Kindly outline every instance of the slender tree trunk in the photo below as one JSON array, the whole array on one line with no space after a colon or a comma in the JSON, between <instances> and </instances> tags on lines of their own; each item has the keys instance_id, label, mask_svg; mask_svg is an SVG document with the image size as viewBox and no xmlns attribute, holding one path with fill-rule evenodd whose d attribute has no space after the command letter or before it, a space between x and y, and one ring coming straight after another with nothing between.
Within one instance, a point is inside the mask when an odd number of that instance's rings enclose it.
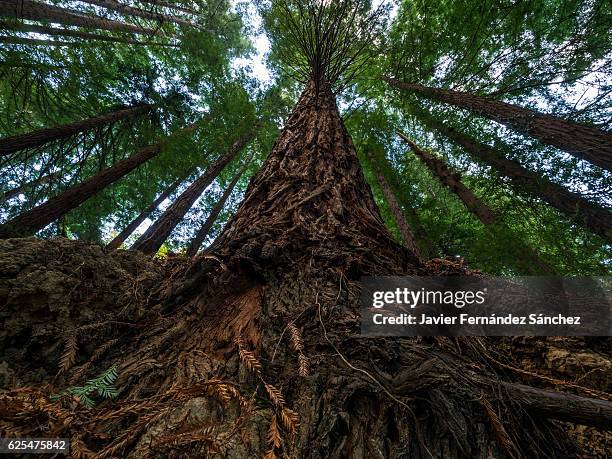
<instances>
[{"instance_id":1,"label":"slender tree trunk","mask_svg":"<svg viewBox=\"0 0 612 459\"><path fill-rule=\"evenodd\" d=\"M168 187L145 209L116 236L107 246L108 249L118 249L125 241L151 213L155 211L163 201L169 197L178 187L183 182L184 178L180 178L174 182Z\"/></svg>"},{"instance_id":2,"label":"slender tree trunk","mask_svg":"<svg viewBox=\"0 0 612 459\"><path fill-rule=\"evenodd\" d=\"M469 153L492 167L500 173L510 178L513 185L519 190L526 191L540 198L573 220L608 240L612 240L612 214L607 210L586 200L579 195L571 192L540 175L525 168L515 161L509 160L489 146L479 142L451 127L435 119L428 114L423 113L418 115L421 120L431 128L438 131L461 146Z\"/></svg>"},{"instance_id":3,"label":"slender tree trunk","mask_svg":"<svg viewBox=\"0 0 612 459\"><path fill-rule=\"evenodd\" d=\"M507 103L463 92L426 87L418 84L405 83L392 78L384 78L388 83L397 88L410 91L429 98L470 110L480 115L491 119L519 132L533 137L607 170L612 172L612 134L595 128Z\"/></svg>"},{"instance_id":4,"label":"slender tree trunk","mask_svg":"<svg viewBox=\"0 0 612 459\"><path fill-rule=\"evenodd\" d=\"M421 251L415 237L414 232L405 217L399 203L396 198L379 165L369 150L365 150L365 153L372 166L384 196L388 204L394 219L400 231L403 241L407 248L415 254L421 261L423 258Z\"/></svg>"},{"instance_id":5,"label":"slender tree trunk","mask_svg":"<svg viewBox=\"0 0 612 459\"><path fill-rule=\"evenodd\" d=\"M236 141L232 145L229 149L208 167L204 174L197 178L147 230L133 245L130 249L140 251L146 254L154 255L160 248L176 226L180 223L193 204L213 181L223 169L248 143L251 139L254 133L253 131L247 131Z\"/></svg>"},{"instance_id":6,"label":"slender tree trunk","mask_svg":"<svg viewBox=\"0 0 612 459\"><path fill-rule=\"evenodd\" d=\"M106 30L114 32L127 32L139 34L155 35L156 31L151 29L145 29L141 27L96 16L91 16L79 11L60 7L37 1L31 0L0 0L0 17L5 17L38 21L43 21L78 26L91 29L97 29Z\"/></svg>"},{"instance_id":7,"label":"slender tree trunk","mask_svg":"<svg viewBox=\"0 0 612 459\"><path fill-rule=\"evenodd\" d=\"M69 188L59 195L38 206L33 208L26 212L19 215L0 226L0 238L32 235L46 226L64 215L98 193L147 161L160 153L171 138L194 130L198 125L194 124L156 143L142 149L137 153L118 162L94 176Z\"/></svg>"},{"instance_id":8,"label":"slender tree trunk","mask_svg":"<svg viewBox=\"0 0 612 459\"><path fill-rule=\"evenodd\" d=\"M76 134L82 133L99 127L125 119L137 117L152 110L153 106L148 104L143 104L127 108L123 108L103 115L50 128L45 128L23 134L7 137L0 139L0 157L22 150L39 147L51 142L68 138Z\"/></svg>"},{"instance_id":9,"label":"slender tree trunk","mask_svg":"<svg viewBox=\"0 0 612 459\"><path fill-rule=\"evenodd\" d=\"M55 179L60 173L59 171L48 174L36 179L23 184L5 192L0 200L1 201L5 201L12 198L17 195L26 190L30 188L49 183Z\"/></svg>"},{"instance_id":10,"label":"slender tree trunk","mask_svg":"<svg viewBox=\"0 0 612 459\"><path fill-rule=\"evenodd\" d=\"M531 275L554 275L555 271L549 264L542 260L534 250L511 234L511 230L502 223L494 211L483 202L468 188L462 183L458 175L450 170L445 163L430 153L418 147L415 143L402 133L398 132L399 137L404 140L438 180L461 200L468 209L485 225L491 229L498 239L499 244L512 244L517 248L516 257L520 269Z\"/></svg>"},{"instance_id":11,"label":"slender tree trunk","mask_svg":"<svg viewBox=\"0 0 612 459\"><path fill-rule=\"evenodd\" d=\"M161 23L173 23L193 28L199 28L198 25L177 17L172 16L161 13L153 13L126 5L113 0L81 0L87 3L95 5L127 15L158 21Z\"/></svg>"},{"instance_id":12,"label":"slender tree trunk","mask_svg":"<svg viewBox=\"0 0 612 459\"><path fill-rule=\"evenodd\" d=\"M147 41L141 41L117 36L103 35L86 32L78 30L62 28L56 28L44 25L29 24L25 24L21 22L10 22L0 21L0 29L12 30L22 32L31 32L54 36L69 37L79 38L85 40L93 40L104 41L114 43L120 43L147 46L180 47L178 45ZM77 42L70 42L70 44L77 45Z\"/></svg>"},{"instance_id":13,"label":"slender tree trunk","mask_svg":"<svg viewBox=\"0 0 612 459\"><path fill-rule=\"evenodd\" d=\"M205 239L212 228L217 218L223 209L234 188L247 167L248 163L245 163L235 175L220 198L211 211L204 223L193 238L186 252L187 256L192 257L196 255Z\"/></svg>"},{"instance_id":14,"label":"slender tree trunk","mask_svg":"<svg viewBox=\"0 0 612 459\"><path fill-rule=\"evenodd\" d=\"M418 147L415 143L399 131L398 135L409 145L412 150L440 182L452 192L457 195L467 208L471 212L485 225L490 225L496 223L498 219L493 210L491 209L468 189L461 181L458 175L450 170L445 163L430 153Z\"/></svg>"}]
</instances>

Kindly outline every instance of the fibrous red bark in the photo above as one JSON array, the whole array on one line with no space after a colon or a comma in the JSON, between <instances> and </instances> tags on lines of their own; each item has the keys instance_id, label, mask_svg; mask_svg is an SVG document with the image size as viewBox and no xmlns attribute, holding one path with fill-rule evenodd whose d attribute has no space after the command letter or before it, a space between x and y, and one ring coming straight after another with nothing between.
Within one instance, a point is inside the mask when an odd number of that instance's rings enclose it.
<instances>
[{"instance_id":1,"label":"fibrous red bark","mask_svg":"<svg viewBox=\"0 0 612 459\"><path fill-rule=\"evenodd\" d=\"M419 84L407 83L391 78L384 78L388 83L397 88L413 92L426 97L467 109L498 122L526 135L531 136L609 171L612 171L612 134L595 128L507 103L463 92L427 87Z\"/></svg>"}]
</instances>

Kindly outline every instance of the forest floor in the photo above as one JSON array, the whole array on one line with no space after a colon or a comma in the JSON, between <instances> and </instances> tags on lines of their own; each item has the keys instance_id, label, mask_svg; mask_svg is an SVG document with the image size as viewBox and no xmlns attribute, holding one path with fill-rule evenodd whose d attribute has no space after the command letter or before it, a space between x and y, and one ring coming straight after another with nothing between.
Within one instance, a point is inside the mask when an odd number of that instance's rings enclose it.
<instances>
[{"instance_id":1,"label":"forest floor","mask_svg":"<svg viewBox=\"0 0 612 459\"><path fill-rule=\"evenodd\" d=\"M2 402L2 390L43 385L49 393L55 393L68 386L78 384L104 371L109 361L97 362L96 357L106 345L129 336L136 329L143 329L161 310L151 306L149 300L164 290L172 289L173 276L188 269L192 261L180 256L152 260L136 252L116 251L109 253L96 244L59 238L48 240L25 238L0 241L0 320L3 325L0 331L0 406ZM532 386L609 399L612 370L612 338L582 337L513 337L509 338L491 338L508 357L502 365L522 375L524 381ZM584 457L605 457L612 443L612 433L589 427L566 424ZM132 383L125 377L119 375L118 387ZM433 262L443 269L445 261ZM104 406L114 402L107 399Z\"/></svg>"}]
</instances>

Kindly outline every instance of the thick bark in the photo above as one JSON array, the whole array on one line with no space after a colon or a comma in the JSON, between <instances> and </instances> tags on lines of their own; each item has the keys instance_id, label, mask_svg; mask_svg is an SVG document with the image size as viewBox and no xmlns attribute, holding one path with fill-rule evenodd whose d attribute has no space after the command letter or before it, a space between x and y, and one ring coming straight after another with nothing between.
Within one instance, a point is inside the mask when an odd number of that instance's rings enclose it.
<instances>
[{"instance_id":1,"label":"thick bark","mask_svg":"<svg viewBox=\"0 0 612 459\"><path fill-rule=\"evenodd\" d=\"M540 175L527 169L516 162L508 159L488 145L479 142L451 127L435 119L428 114L422 113L417 116L429 127L438 131L461 146L469 153L492 167L500 173L511 179L511 183L519 190L531 193L559 210L571 219L608 240L612 240L612 215L609 211L586 200L579 195L571 192Z\"/></svg>"},{"instance_id":2,"label":"thick bark","mask_svg":"<svg viewBox=\"0 0 612 459\"><path fill-rule=\"evenodd\" d=\"M480 115L491 119L519 132L533 137L607 170L612 172L612 134L595 128L507 103L463 92L428 87L417 84L405 83L395 79L385 78L388 83L397 88L413 92L423 96L470 110Z\"/></svg>"},{"instance_id":3,"label":"thick bark","mask_svg":"<svg viewBox=\"0 0 612 459\"><path fill-rule=\"evenodd\" d=\"M379 165L369 150L365 150L365 153L369 160L372 166L384 196L402 237L404 243L409 250L416 255L420 259L424 259L416 239L414 232L405 217L398 201L385 177Z\"/></svg>"},{"instance_id":4,"label":"thick bark","mask_svg":"<svg viewBox=\"0 0 612 459\"><path fill-rule=\"evenodd\" d=\"M46 226L75 208L111 184L117 181L142 164L158 154L162 148L163 143L158 143L141 150L136 154L120 161L96 175L84 181L69 188L59 195L32 209L19 215L0 226L0 238L32 235Z\"/></svg>"},{"instance_id":5,"label":"thick bark","mask_svg":"<svg viewBox=\"0 0 612 459\"><path fill-rule=\"evenodd\" d=\"M82 0L82 1L127 15L158 21L161 23L173 23L182 25L193 28L199 28L198 25L177 17L168 15L161 13L156 13L150 12L122 4L114 0Z\"/></svg>"},{"instance_id":6,"label":"thick bark","mask_svg":"<svg viewBox=\"0 0 612 459\"><path fill-rule=\"evenodd\" d=\"M186 254L191 257L196 255L200 248L204 240L208 235L221 211L222 211L226 203L232 192L246 168L247 164L245 163L231 181L222 195L211 211L203 225L202 225L193 238L187 250Z\"/></svg>"},{"instance_id":7,"label":"thick bark","mask_svg":"<svg viewBox=\"0 0 612 459\"><path fill-rule=\"evenodd\" d=\"M55 6L32 0L0 0L0 17L8 17L18 19L24 19L38 21L43 21L78 26L86 28L106 30L116 32L127 32L139 34L155 35L156 31L125 23L106 19L101 17L88 15L79 11Z\"/></svg>"},{"instance_id":8,"label":"thick bark","mask_svg":"<svg viewBox=\"0 0 612 459\"><path fill-rule=\"evenodd\" d=\"M153 105L143 104L127 108L123 108L103 115L50 128L45 128L23 134L7 137L0 139L0 156L4 156L21 150L39 147L51 142L68 138L76 134L82 133L99 127L125 119L139 116L152 110Z\"/></svg>"},{"instance_id":9,"label":"thick bark","mask_svg":"<svg viewBox=\"0 0 612 459\"><path fill-rule=\"evenodd\" d=\"M53 36L72 37L88 40L93 40L104 41L114 43L120 43L147 46L180 47L178 45L157 42L142 41L116 36L95 34L78 30L62 28L56 28L45 25L29 24L25 24L21 22L10 22L0 21L0 29L10 30L22 32L31 32ZM69 44L77 44L74 41Z\"/></svg>"},{"instance_id":10,"label":"thick bark","mask_svg":"<svg viewBox=\"0 0 612 459\"><path fill-rule=\"evenodd\" d=\"M171 195L177 188L183 182L184 178L180 178L174 182L168 187L145 209L131 222L107 245L107 249L118 249L125 241L151 213L155 211L161 203Z\"/></svg>"},{"instance_id":11,"label":"thick bark","mask_svg":"<svg viewBox=\"0 0 612 459\"><path fill-rule=\"evenodd\" d=\"M193 204L213 181L223 169L248 143L251 139L254 133L253 131L247 131L237 140L232 145L228 150L209 166L205 173L198 177L146 231L132 246L131 249L140 251L146 254L152 255L156 253L174 229L182 220Z\"/></svg>"},{"instance_id":12,"label":"thick bark","mask_svg":"<svg viewBox=\"0 0 612 459\"><path fill-rule=\"evenodd\" d=\"M481 222L492 230L502 244L511 244L517 248L516 259L520 269L531 275L554 275L555 271L549 264L542 260L532 248L512 236L511 230L504 225L493 210L481 200L468 188L462 183L458 175L450 170L443 161L419 147L411 140L399 131L399 137L408 144L416 156L420 158L430 171L439 181L462 201L469 211L475 215Z\"/></svg>"},{"instance_id":13,"label":"thick bark","mask_svg":"<svg viewBox=\"0 0 612 459\"><path fill-rule=\"evenodd\" d=\"M39 178L25 183L12 189L5 192L0 199L0 201L4 201L12 198L13 197L30 188L49 183L55 179L61 173L58 171L43 176Z\"/></svg>"}]
</instances>

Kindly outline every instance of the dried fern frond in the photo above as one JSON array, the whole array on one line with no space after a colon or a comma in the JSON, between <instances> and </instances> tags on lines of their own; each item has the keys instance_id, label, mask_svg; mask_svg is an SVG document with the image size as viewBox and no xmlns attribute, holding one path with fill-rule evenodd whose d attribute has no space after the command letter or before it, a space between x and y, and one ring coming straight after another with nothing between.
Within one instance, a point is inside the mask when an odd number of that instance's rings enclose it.
<instances>
[{"instance_id":1,"label":"dried fern frond","mask_svg":"<svg viewBox=\"0 0 612 459\"><path fill-rule=\"evenodd\" d=\"M301 352L298 356L299 370L299 375L303 377L308 376L309 374L310 366L310 362L308 358L302 353Z\"/></svg>"},{"instance_id":2,"label":"dried fern frond","mask_svg":"<svg viewBox=\"0 0 612 459\"><path fill-rule=\"evenodd\" d=\"M300 330L296 327L294 323L290 323L287 327L289 332L291 346L295 351L302 352L304 347L302 336Z\"/></svg>"},{"instance_id":3,"label":"dried fern frond","mask_svg":"<svg viewBox=\"0 0 612 459\"><path fill-rule=\"evenodd\" d=\"M277 459L278 457L275 453L274 449L270 449L265 453L264 458L265 459Z\"/></svg>"},{"instance_id":4,"label":"dried fern frond","mask_svg":"<svg viewBox=\"0 0 612 459\"><path fill-rule=\"evenodd\" d=\"M77 338L75 334L71 334L66 337L64 344L64 350L60 358L59 373L60 374L70 369L74 364L76 360L76 356L78 348Z\"/></svg>"},{"instance_id":5,"label":"dried fern frond","mask_svg":"<svg viewBox=\"0 0 612 459\"><path fill-rule=\"evenodd\" d=\"M261 367L261 365L258 359L254 353L244 348L242 340L239 335L234 341L234 342L238 348L240 358L249 371L259 374Z\"/></svg>"},{"instance_id":6,"label":"dried fern frond","mask_svg":"<svg viewBox=\"0 0 612 459\"><path fill-rule=\"evenodd\" d=\"M281 435L278 427L276 415L273 415L269 426L267 437L267 441L271 451L274 453L274 448L280 448L282 439L281 440Z\"/></svg>"},{"instance_id":7,"label":"dried fern frond","mask_svg":"<svg viewBox=\"0 0 612 459\"><path fill-rule=\"evenodd\" d=\"M299 417L298 413L286 407L283 407L281 413L281 420L284 427L290 434L295 434L299 425Z\"/></svg>"},{"instance_id":8,"label":"dried fern frond","mask_svg":"<svg viewBox=\"0 0 612 459\"><path fill-rule=\"evenodd\" d=\"M92 458L96 455L92 451L88 449L84 442L81 439L79 435L75 434L71 437L70 444L70 457L74 459L85 459Z\"/></svg>"},{"instance_id":9,"label":"dried fern frond","mask_svg":"<svg viewBox=\"0 0 612 459\"><path fill-rule=\"evenodd\" d=\"M285 405L285 401L281 391L272 385L264 382L264 386L269 396L271 401L276 405L281 408Z\"/></svg>"}]
</instances>

